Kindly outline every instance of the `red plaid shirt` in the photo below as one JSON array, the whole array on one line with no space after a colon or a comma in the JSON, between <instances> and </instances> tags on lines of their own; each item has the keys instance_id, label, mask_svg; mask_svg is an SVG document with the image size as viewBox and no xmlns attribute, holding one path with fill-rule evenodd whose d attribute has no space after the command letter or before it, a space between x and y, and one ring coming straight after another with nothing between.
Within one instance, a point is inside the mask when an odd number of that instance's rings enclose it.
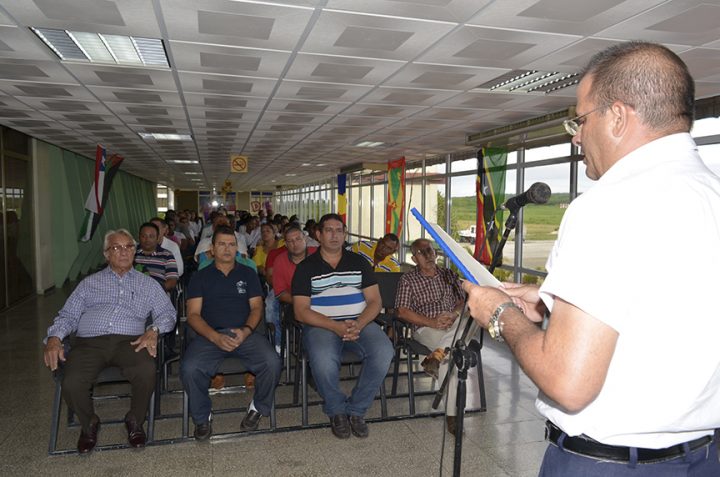
<instances>
[{"instance_id":1,"label":"red plaid shirt","mask_svg":"<svg viewBox=\"0 0 720 477\"><path fill-rule=\"evenodd\" d=\"M396 309L402 307L429 318L433 318L443 312L452 312L456 303L459 299L465 300L465 294L461 287L458 275L453 271L447 268L437 267L437 273L431 277L422 275L417 267L413 270L406 273L402 276L398 285L395 304Z\"/></svg>"}]
</instances>

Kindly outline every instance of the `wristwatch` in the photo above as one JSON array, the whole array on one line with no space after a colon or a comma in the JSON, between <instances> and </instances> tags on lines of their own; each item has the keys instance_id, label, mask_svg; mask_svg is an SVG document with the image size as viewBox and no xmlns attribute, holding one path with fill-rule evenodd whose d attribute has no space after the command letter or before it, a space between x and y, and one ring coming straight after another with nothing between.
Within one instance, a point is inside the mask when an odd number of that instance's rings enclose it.
<instances>
[{"instance_id":1,"label":"wristwatch","mask_svg":"<svg viewBox=\"0 0 720 477\"><path fill-rule=\"evenodd\" d=\"M504 311L508 308L514 308L522 312L520 308L512 302L505 302L498 306L492 315L487 327L488 332L491 337L492 338L500 342L504 341L503 336L502 338L503 324L501 320L500 322L500 317Z\"/></svg>"},{"instance_id":2,"label":"wristwatch","mask_svg":"<svg viewBox=\"0 0 720 477\"><path fill-rule=\"evenodd\" d=\"M151 330L156 332L159 336L160 332L159 327L153 324L147 327L146 330L147 331Z\"/></svg>"}]
</instances>

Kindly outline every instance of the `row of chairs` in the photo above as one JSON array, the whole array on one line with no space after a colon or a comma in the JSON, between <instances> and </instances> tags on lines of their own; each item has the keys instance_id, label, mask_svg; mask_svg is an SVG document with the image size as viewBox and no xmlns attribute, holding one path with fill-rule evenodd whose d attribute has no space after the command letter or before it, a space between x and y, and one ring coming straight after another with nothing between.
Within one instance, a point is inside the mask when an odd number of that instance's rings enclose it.
<instances>
[{"instance_id":1,"label":"row of chairs","mask_svg":"<svg viewBox=\"0 0 720 477\"><path fill-rule=\"evenodd\" d=\"M415 386L418 358L433 352L413 339L408 326L396 318L394 311L395 296L401 273L381 273L376 275L380 289L383 309L377 320L387 331L392 338L395 349L394 361L389 371L392 384L391 393L387 394L384 381L378 391L381 418L375 420L384 420L442 414L434 411L420 413L416 412L416 397L436 393L433 389L416 393ZM187 395L183 391L170 389L169 384L173 366L179 363L187 336L185 320L182 316L178 325L178 343L181 351L180 356L164 359L161 351L158 361L156 388L150 404L147 428L147 444L173 442L189 438L190 433ZM309 422L309 406L317 403L309 400L309 388L311 384L311 374L307 356L302 347L302 329L293 318L291 307L283 307L281 323L283 327L281 351L285 369L285 381L280 385L292 385L292 403L282 407L301 407L301 426L278 428L274 405L271 413L269 430L256 432L272 432L280 430L294 430L312 427ZM60 371L55 373L55 389L50 438L48 450L51 455L75 452L71 449L59 450L57 446L62 404L61 399L62 375ZM155 420L178 417L182 419L181 437L160 442L155 440ZM160 405L162 395L183 393L182 414L162 414ZM238 358L226 358L218 372L225 375L242 375L249 372ZM388 416L388 398L407 398L409 413L401 416ZM116 383L123 381L119 368L107 368L98 377L97 384ZM353 368L361 365L358 357L348 352L342 356L342 364L350 369L350 378L353 374ZM478 352L480 384L481 411L485 411L486 405L481 356ZM263 319L256 332L265 333L272 343L274 334L271 325L266 326ZM213 409L213 414L236 412L245 412L247 408ZM407 393L399 393L398 384L401 376L407 376ZM97 449L123 448L125 444L98 446ZM67 421L69 426L74 424L73 415L68 411ZM402 364L406 369L401 373Z\"/></svg>"}]
</instances>

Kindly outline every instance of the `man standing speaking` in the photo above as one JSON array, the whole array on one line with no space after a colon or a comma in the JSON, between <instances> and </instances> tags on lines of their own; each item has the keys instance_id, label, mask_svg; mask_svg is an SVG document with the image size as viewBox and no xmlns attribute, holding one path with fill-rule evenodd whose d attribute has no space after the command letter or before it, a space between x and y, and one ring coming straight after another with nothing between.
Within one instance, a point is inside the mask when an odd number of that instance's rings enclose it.
<instances>
[{"instance_id":1,"label":"man standing speaking","mask_svg":"<svg viewBox=\"0 0 720 477\"><path fill-rule=\"evenodd\" d=\"M548 419L546 434L549 444L541 469L540 476L719 476L720 468L713 431L720 426L720 320L716 315L717 271L720 267L720 180L703 164L689 132L693 122L694 82L682 60L665 46L643 42L628 42L607 49L592 57L577 88L577 117L564 123L575 144L582 148L588 177L598 183L571 203L564 216L556 242L547 263L548 276L541 287L509 285L503 290L464 284L472 316L494 336L505 340L525 371L540 389L536 407ZM690 246L703 258L695 263L683 256L676 265L666 260L668 250L676 249L688 238L667 233L667 225L680 216L694 228ZM546 310L552 312L546 332L536 325Z\"/></svg>"}]
</instances>

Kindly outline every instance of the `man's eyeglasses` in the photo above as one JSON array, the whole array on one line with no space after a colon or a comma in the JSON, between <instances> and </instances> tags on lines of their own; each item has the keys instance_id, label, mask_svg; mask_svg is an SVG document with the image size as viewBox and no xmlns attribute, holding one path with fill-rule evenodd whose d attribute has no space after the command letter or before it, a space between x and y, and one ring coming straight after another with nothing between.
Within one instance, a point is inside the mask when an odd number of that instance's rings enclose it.
<instances>
[{"instance_id":1,"label":"man's eyeglasses","mask_svg":"<svg viewBox=\"0 0 720 477\"><path fill-rule=\"evenodd\" d=\"M594 109L582 115L569 119L563 121L563 125L567 133L571 136L576 136L584 123L586 119L585 118L592 113L605 108L602 106Z\"/></svg>"},{"instance_id":2,"label":"man's eyeglasses","mask_svg":"<svg viewBox=\"0 0 720 477\"><path fill-rule=\"evenodd\" d=\"M135 244L126 244L124 245L117 245L109 246L106 250L106 251L114 253L119 253L122 251L127 251L131 252L135 250L136 247Z\"/></svg>"},{"instance_id":3,"label":"man's eyeglasses","mask_svg":"<svg viewBox=\"0 0 720 477\"><path fill-rule=\"evenodd\" d=\"M429 247L420 248L416 250L415 254L420 254L426 257L429 257L435 255L435 251L433 247L431 246L427 246Z\"/></svg>"}]
</instances>

